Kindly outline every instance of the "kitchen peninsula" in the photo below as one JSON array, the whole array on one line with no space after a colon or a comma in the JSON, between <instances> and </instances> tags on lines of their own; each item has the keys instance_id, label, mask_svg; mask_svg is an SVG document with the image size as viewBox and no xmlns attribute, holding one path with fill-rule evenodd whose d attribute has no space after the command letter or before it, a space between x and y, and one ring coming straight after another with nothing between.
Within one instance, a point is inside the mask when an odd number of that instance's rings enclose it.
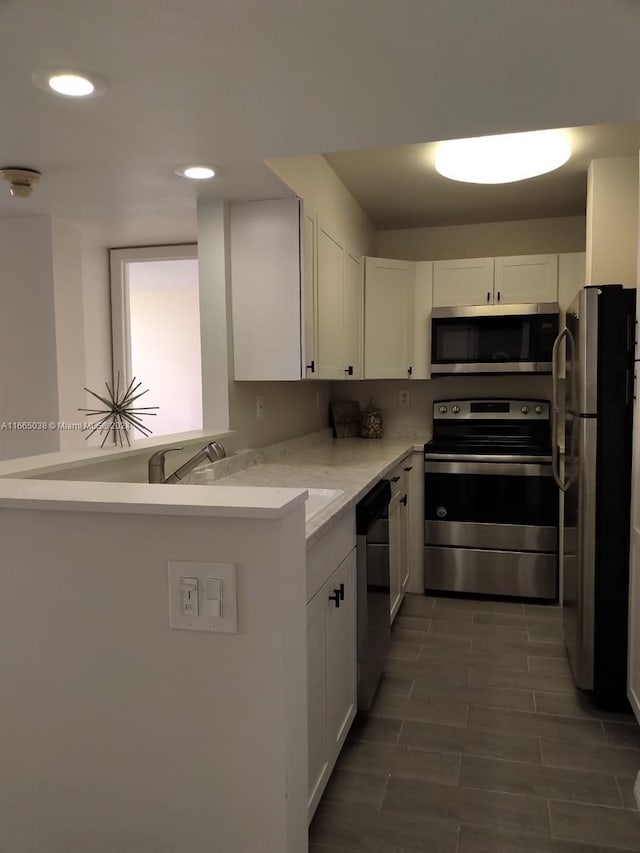
<instances>
[{"instance_id":1,"label":"kitchen peninsula","mask_svg":"<svg viewBox=\"0 0 640 853\"><path fill-rule=\"evenodd\" d=\"M166 853L181 849L205 853L214 845L226 850L298 853L307 849L308 792L307 653L308 552L317 551L336 529L354 545L353 508L361 493L410 454L423 438L334 442L325 434L231 457L215 464L228 475L218 485L152 485L142 482L108 482L87 479L87 471L110 479L137 455L143 461L152 449L111 452L113 461L88 452L83 461L55 454L3 463L0 469L0 522L4 591L0 607L1 643L17 653L3 656L0 674L10 731L1 771L10 780L9 837L24 837L26 850L42 847L44 837L55 837L60 849L88 849L96 832L115 849L127 838L129 846ZM170 629L167 562L232 563L237 568L237 634ZM340 489L344 494L305 523L306 487ZM39 821L27 820L36 809ZM29 782L40 778L36 792Z\"/></svg>"}]
</instances>

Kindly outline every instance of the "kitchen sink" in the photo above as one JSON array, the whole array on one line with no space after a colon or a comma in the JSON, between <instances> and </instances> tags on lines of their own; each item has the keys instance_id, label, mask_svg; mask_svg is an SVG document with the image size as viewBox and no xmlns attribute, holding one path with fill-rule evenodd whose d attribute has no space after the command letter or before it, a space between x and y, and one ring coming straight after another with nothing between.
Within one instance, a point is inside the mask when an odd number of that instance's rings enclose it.
<instances>
[{"instance_id":1,"label":"kitchen sink","mask_svg":"<svg viewBox=\"0 0 640 853\"><path fill-rule=\"evenodd\" d=\"M342 490L308 488L308 497L305 506L306 521L308 521L325 509L344 495Z\"/></svg>"}]
</instances>

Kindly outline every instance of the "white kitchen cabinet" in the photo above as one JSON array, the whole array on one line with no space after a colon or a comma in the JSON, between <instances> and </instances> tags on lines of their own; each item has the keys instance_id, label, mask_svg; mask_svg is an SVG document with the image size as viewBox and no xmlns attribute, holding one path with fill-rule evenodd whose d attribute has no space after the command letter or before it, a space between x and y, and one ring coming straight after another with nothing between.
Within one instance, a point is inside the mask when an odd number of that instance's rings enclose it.
<instances>
[{"instance_id":1,"label":"white kitchen cabinet","mask_svg":"<svg viewBox=\"0 0 640 853\"><path fill-rule=\"evenodd\" d=\"M306 378L317 378L318 372L318 340L317 317L317 220L316 213L306 205L303 205L302 218L303 289L303 300L302 309L304 334L303 339L303 368Z\"/></svg>"},{"instance_id":2,"label":"white kitchen cabinet","mask_svg":"<svg viewBox=\"0 0 640 853\"><path fill-rule=\"evenodd\" d=\"M414 264L410 262L377 258L365 258L364 345L364 379L405 379L411 376L413 367L414 291Z\"/></svg>"},{"instance_id":3,"label":"white kitchen cabinet","mask_svg":"<svg viewBox=\"0 0 640 853\"><path fill-rule=\"evenodd\" d=\"M407 591L420 594L424 593L424 543L425 539L424 530L424 502L425 498L424 489L425 482L424 469L424 451L413 451L405 461L405 468L411 468L407 471L409 510L409 562L409 578L407 586Z\"/></svg>"},{"instance_id":4,"label":"white kitchen cabinet","mask_svg":"<svg viewBox=\"0 0 640 853\"><path fill-rule=\"evenodd\" d=\"M401 584L402 596L407 591L412 562L413 543L411 533L411 517L413 502L413 482L410 475L413 469L410 456L402 464L402 477L401 482L402 486L401 511Z\"/></svg>"},{"instance_id":5,"label":"white kitchen cabinet","mask_svg":"<svg viewBox=\"0 0 640 853\"><path fill-rule=\"evenodd\" d=\"M390 624L394 621L402 600L402 575L403 571L402 562L403 555L402 536L402 506L401 502L403 495L399 490L392 498L388 510L389 563L390 579Z\"/></svg>"},{"instance_id":6,"label":"white kitchen cabinet","mask_svg":"<svg viewBox=\"0 0 640 853\"><path fill-rule=\"evenodd\" d=\"M357 695L356 578L355 517L353 513L336 524L327 535L307 553L307 684L308 706L308 820L312 818L356 713Z\"/></svg>"},{"instance_id":7,"label":"white kitchen cabinet","mask_svg":"<svg viewBox=\"0 0 640 853\"><path fill-rule=\"evenodd\" d=\"M495 304L550 303L558 301L558 257L555 253L545 255L537 255L498 257L494 258L494 275L493 300Z\"/></svg>"},{"instance_id":8,"label":"white kitchen cabinet","mask_svg":"<svg viewBox=\"0 0 640 853\"><path fill-rule=\"evenodd\" d=\"M348 250L345 254L344 297L344 343L345 379L363 379L363 327L364 291L363 258Z\"/></svg>"},{"instance_id":9,"label":"white kitchen cabinet","mask_svg":"<svg viewBox=\"0 0 640 853\"><path fill-rule=\"evenodd\" d=\"M231 294L234 356L234 379L239 380L294 380L302 378L301 337L302 296L301 291L301 212L298 198L232 203L230 212Z\"/></svg>"},{"instance_id":10,"label":"white kitchen cabinet","mask_svg":"<svg viewBox=\"0 0 640 853\"><path fill-rule=\"evenodd\" d=\"M326 617L327 605L324 597L319 592L307 605L307 689L308 711L308 789L309 803L316 801L326 784L330 772L328 760L327 735L327 676L326 653Z\"/></svg>"},{"instance_id":11,"label":"white kitchen cabinet","mask_svg":"<svg viewBox=\"0 0 640 853\"><path fill-rule=\"evenodd\" d=\"M433 307L460 307L493 303L494 277L494 258L476 258L439 261L433 262Z\"/></svg>"},{"instance_id":12,"label":"white kitchen cabinet","mask_svg":"<svg viewBox=\"0 0 640 853\"><path fill-rule=\"evenodd\" d=\"M337 758L356 713L357 690L356 675L356 555L355 548L332 576L324 589L327 603L326 622L327 746L330 760Z\"/></svg>"},{"instance_id":13,"label":"white kitchen cabinet","mask_svg":"<svg viewBox=\"0 0 640 853\"><path fill-rule=\"evenodd\" d=\"M318 332L318 356L319 378L336 380L344 378L345 365L344 346L344 279L345 249L341 241L330 231L328 226L319 219L317 235L317 255L318 259L317 278Z\"/></svg>"},{"instance_id":14,"label":"white kitchen cabinet","mask_svg":"<svg viewBox=\"0 0 640 853\"><path fill-rule=\"evenodd\" d=\"M342 380L362 378L363 294L362 259L345 247L342 240L319 218L317 229L317 313L318 376L322 379Z\"/></svg>"}]
</instances>

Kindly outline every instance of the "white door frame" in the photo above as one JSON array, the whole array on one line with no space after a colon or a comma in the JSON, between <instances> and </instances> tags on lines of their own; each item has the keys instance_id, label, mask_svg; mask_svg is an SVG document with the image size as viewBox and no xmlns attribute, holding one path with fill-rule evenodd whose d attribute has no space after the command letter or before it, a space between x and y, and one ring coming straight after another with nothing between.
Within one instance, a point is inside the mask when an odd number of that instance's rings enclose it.
<instances>
[{"instance_id":1,"label":"white door frame","mask_svg":"<svg viewBox=\"0 0 640 853\"><path fill-rule=\"evenodd\" d=\"M109 249L110 269L111 311L113 382L119 374L123 379L125 388L131 380L130 318L128 309L129 299L129 286L128 267L129 263L178 259L198 259L198 244L178 244L157 246Z\"/></svg>"}]
</instances>

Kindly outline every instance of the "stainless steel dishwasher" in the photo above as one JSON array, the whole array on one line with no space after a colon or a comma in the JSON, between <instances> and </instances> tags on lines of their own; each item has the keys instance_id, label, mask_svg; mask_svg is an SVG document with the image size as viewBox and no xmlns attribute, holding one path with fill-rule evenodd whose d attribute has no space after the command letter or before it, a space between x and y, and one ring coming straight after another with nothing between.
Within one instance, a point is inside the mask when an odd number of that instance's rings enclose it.
<instances>
[{"instance_id":1,"label":"stainless steel dishwasher","mask_svg":"<svg viewBox=\"0 0 640 853\"><path fill-rule=\"evenodd\" d=\"M389 480L380 480L356 506L357 570L358 681L358 708L366 712L370 709L381 677L390 642L390 572L387 513L392 492Z\"/></svg>"}]
</instances>

